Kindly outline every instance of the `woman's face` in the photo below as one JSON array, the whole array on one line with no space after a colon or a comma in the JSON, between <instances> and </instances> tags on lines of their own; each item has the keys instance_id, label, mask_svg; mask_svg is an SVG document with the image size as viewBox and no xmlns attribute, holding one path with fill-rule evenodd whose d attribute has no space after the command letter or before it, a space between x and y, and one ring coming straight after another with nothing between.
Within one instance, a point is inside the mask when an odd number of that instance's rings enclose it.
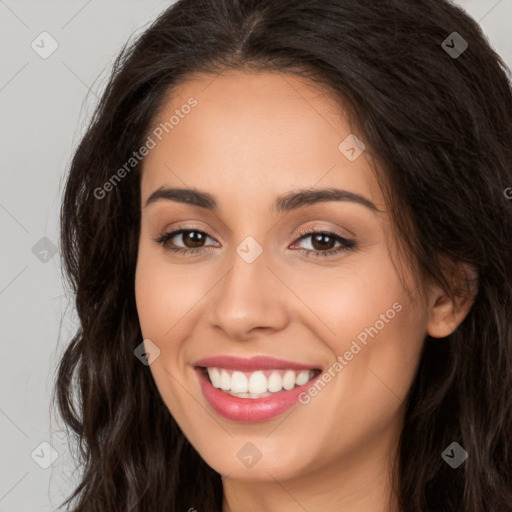
<instances>
[{"instance_id":1,"label":"woman's face","mask_svg":"<svg viewBox=\"0 0 512 512\"><path fill-rule=\"evenodd\" d=\"M396 270L396 248L384 199L370 166L368 150L360 152L343 111L332 98L297 77L275 73L228 73L215 77L202 75L181 85L156 122L141 178L142 218L136 278L136 298L142 333L153 360L149 367L166 406L197 451L221 475L242 479L279 480L343 471L368 464L386 465L390 447L395 446L402 426L404 400L412 382L429 324L428 308L421 300L411 302ZM416 289L410 272L397 265L410 289ZM188 253L171 252L171 248L196 251ZM322 234L303 234L301 230L313 230ZM180 229L189 231L164 237Z\"/></svg>"}]
</instances>

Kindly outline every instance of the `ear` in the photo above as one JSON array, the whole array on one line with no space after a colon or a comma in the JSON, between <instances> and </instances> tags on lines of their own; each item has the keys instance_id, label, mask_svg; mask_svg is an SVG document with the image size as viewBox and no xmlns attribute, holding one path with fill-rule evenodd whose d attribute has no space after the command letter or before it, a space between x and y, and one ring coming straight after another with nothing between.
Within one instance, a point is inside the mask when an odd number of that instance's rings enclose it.
<instances>
[{"instance_id":1,"label":"ear","mask_svg":"<svg viewBox=\"0 0 512 512\"><path fill-rule=\"evenodd\" d=\"M435 338L442 338L451 334L462 322L469 312L475 300L478 290L478 275L476 269L471 265L464 263L445 265L445 275L453 291L454 298L452 300L446 291L437 286L433 287L430 292L427 331L428 335Z\"/></svg>"}]
</instances>

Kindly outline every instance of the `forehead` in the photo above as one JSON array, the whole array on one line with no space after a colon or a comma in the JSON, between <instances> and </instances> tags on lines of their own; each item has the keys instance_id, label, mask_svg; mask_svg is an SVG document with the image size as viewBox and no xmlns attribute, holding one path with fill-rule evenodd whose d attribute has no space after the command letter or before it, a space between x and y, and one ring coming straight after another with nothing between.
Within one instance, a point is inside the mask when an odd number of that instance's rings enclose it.
<instances>
[{"instance_id":1,"label":"forehead","mask_svg":"<svg viewBox=\"0 0 512 512\"><path fill-rule=\"evenodd\" d=\"M253 72L231 71L218 75L195 75L182 83L169 94L151 128L167 126L156 145L145 158L141 185L143 199L161 185L200 186L221 197L226 191L224 186L236 187L241 196L259 193L283 193L295 187L341 186L356 193L364 193L376 203L383 203L366 151L354 161L350 161L340 148L340 143L353 133L353 129L339 101L317 84L295 75L272 72Z\"/></svg>"}]
</instances>

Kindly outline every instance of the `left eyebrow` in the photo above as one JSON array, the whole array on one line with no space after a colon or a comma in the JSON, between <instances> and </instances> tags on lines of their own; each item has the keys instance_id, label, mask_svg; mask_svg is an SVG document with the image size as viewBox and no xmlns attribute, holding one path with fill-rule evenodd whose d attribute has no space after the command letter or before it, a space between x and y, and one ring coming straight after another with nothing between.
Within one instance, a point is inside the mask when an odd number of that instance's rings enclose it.
<instances>
[{"instance_id":1,"label":"left eyebrow","mask_svg":"<svg viewBox=\"0 0 512 512\"><path fill-rule=\"evenodd\" d=\"M278 213L286 212L318 203L330 201L349 202L357 203L370 209L375 212L380 211L373 202L361 195L345 190L333 188L327 188L325 189L301 189L287 193L278 197L273 206L273 210ZM214 196L208 193L196 189L182 188L173 188L161 187L152 193L148 198L145 205L146 206L158 200L170 200L190 204L208 210L218 212L218 204Z\"/></svg>"},{"instance_id":2,"label":"left eyebrow","mask_svg":"<svg viewBox=\"0 0 512 512\"><path fill-rule=\"evenodd\" d=\"M299 208L321 202L333 201L344 202L353 202L364 206L374 211L380 211L373 202L361 195L345 190L333 188L325 188L323 189L301 189L297 191L293 191L278 197L274 207L275 211L279 213L286 212Z\"/></svg>"}]
</instances>

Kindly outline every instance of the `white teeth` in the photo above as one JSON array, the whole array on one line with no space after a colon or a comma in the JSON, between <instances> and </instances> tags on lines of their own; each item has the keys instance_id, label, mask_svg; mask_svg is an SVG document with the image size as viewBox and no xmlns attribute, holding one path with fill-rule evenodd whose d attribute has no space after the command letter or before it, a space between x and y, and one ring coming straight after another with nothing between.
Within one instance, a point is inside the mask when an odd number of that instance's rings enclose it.
<instances>
[{"instance_id":1,"label":"white teeth","mask_svg":"<svg viewBox=\"0 0 512 512\"><path fill-rule=\"evenodd\" d=\"M269 377L267 380L267 387L268 391L272 392L276 392L280 391L283 387L283 383L281 375L276 371L274 371Z\"/></svg>"},{"instance_id":2,"label":"white teeth","mask_svg":"<svg viewBox=\"0 0 512 512\"><path fill-rule=\"evenodd\" d=\"M228 372L224 369L222 369L221 374L220 385L220 389L224 390L226 391L231 389L231 378ZM208 371L210 370L209 368Z\"/></svg>"},{"instance_id":3,"label":"white teeth","mask_svg":"<svg viewBox=\"0 0 512 512\"><path fill-rule=\"evenodd\" d=\"M231 377L231 388L230 388L233 393L248 393L248 380L245 374L239 371L234 371Z\"/></svg>"},{"instance_id":4,"label":"white teeth","mask_svg":"<svg viewBox=\"0 0 512 512\"><path fill-rule=\"evenodd\" d=\"M268 392L267 392L259 394L251 393L236 393L228 392L228 394L241 398L246 398L255 399L264 397L269 396L272 394Z\"/></svg>"},{"instance_id":5,"label":"white teeth","mask_svg":"<svg viewBox=\"0 0 512 512\"><path fill-rule=\"evenodd\" d=\"M213 386L227 392L229 394L243 398L260 398L282 390L290 390L297 386L305 385L316 373L311 370L298 371L290 370L275 370L270 373L262 371L249 372L245 373L240 371L230 371L220 368L207 368L208 375Z\"/></svg>"},{"instance_id":6,"label":"white teeth","mask_svg":"<svg viewBox=\"0 0 512 512\"><path fill-rule=\"evenodd\" d=\"M296 384L300 386L301 385L305 384L310 378L310 372L308 371L302 371L297 375L296 380Z\"/></svg>"},{"instance_id":7,"label":"white teeth","mask_svg":"<svg viewBox=\"0 0 512 512\"><path fill-rule=\"evenodd\" d=\"M295 372L291 370L288 370L285 374L283 380L283 388L286 390L290 390L294 388L295 387L295 383L296 377Z\"/></svg>"},{"instance_id":8,"label":"white teeth","mask_svg":"<svg viewBox=\"0 0 512 512\"><path fill-rule=\"evenodd\" d=\"M216 388L219 388L221 383L221 379L219 370L216 368L209 368L208 371L209 376L213 386Z\"/></svg>"},{"instance_id":9,"label":"white teeth","mask_svg":"<svg viewBox=\"0 0 512 512\"><path fill-rule=\"evenodd\" d=\"M257 372L252 373L249 380L248 386L248 390L250 393L257 394L263 393L267 391L267 380L264 374L260 371L255 371Z\"/></svg>"}]
</instances>

